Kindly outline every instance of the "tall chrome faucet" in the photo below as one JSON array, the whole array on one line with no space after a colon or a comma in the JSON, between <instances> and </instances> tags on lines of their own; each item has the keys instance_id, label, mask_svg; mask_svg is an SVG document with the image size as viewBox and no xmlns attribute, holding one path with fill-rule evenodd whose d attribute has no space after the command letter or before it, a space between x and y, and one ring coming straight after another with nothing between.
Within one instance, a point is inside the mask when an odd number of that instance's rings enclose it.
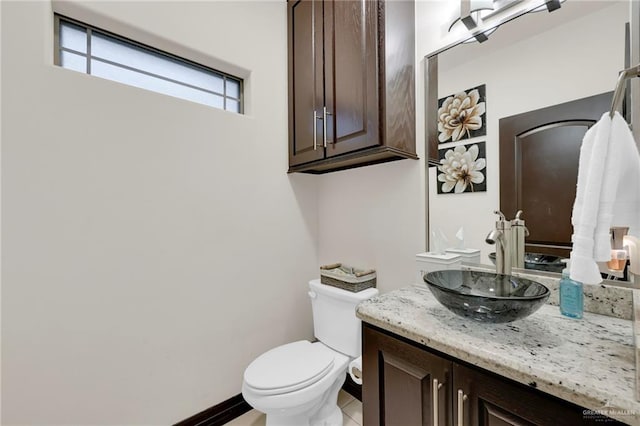
<instances>
[{"instance_id":1,"label":"tall chrome faucet","mask_svg":"<svg viewBox=\"0 0 640 426\"><path fill-rule=\"evenodd\" d=\"M515 218L511 221L512 237L512 244L510 248L512 259L512 267L524 269L525 265L524 263L525 253L525 237L529 236L529 232L522 218L521 220L522 210L519 210L516 214Z\"/></svg>"},{"instance_id":2,"label":"tall chrome faucet","mask_svg":"<svg viewBox=\"0 0 640 426\"><path fill-rule=\"evenodd\" d=\"M513 267L520 268L524 268L525 242L525 237L530 234L521 216L523 212L520 209L513 220L507 220L503 213L499 211L494 211L499 217L494 229L486 236L486 243L496 245L496 273L510 275Z\"/></svg>"},{"instance_id":3,"label":"tall chrome faucet","mask_svg":"<svg viewBox=\"0 0 640 426\"><path fill-rule=\"evenodd\" d=\"M496 245L496 273L501 274L510 274L512 269L511 260L511 255L509 251L509 247L512 239L511 232L511 223L507 220L502 212L496 210L494 213L498 215L500 220L496 221L495 228L487 235L486 240L487 243Z\"/></svg>"}]
</instances>

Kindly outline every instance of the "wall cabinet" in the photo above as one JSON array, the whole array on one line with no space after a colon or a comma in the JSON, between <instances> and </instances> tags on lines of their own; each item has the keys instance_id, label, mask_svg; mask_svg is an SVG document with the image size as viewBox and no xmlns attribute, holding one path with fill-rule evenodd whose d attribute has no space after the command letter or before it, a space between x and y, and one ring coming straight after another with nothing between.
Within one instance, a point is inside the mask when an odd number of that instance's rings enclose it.
<instances>
[{"instance_id":1,"label":"wall cabinet","mask_svg":"<svg viewBox=\"0 0 640 426\"><path fill-rule=\"evenodd\" d=\"M288 0L289 155L289 172L320 173L404 158L417 158L415 150L414 1L328 0Z\"/></svg>"},{"instance_id":2,"label":"wall cabinet","mask_svg":"<svg viewBox=\"0 0 640 426\"><path fill-rule=\"evenodd\" d=\"M363 324L363 422L368 426L394 425L467 426L509 426L539 425L544 426L595 424L621 425L622 423L603 417L591 418L582 414L585 409L537 390L464 363L451 357L433 352L424 347L368 325Z\"/></svg>"}]
</instances>

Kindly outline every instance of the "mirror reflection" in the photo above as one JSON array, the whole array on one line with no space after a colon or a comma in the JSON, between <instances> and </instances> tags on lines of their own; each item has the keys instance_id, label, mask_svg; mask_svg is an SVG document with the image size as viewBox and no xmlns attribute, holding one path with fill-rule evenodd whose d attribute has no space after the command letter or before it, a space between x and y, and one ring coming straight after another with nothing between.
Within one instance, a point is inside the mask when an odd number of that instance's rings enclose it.
<instances>
[{"instance_id":1,"label":"mirror reflection","mask_svg":"<svg viewBox=\"0 0 640 426\"><path fill-rule=\"evenodd\" d=\"M571 229L570 215L575 193L579 147L585 131L609 108L618 73L625 68L625 26L629 19L629 1L568 1L552 13L530 13L500 27L483 43L461 44L438 55L438 99L439 115L437 148L429 147L429 161L440 165L429 169L429 207L430 249L434 251L434 236L447 247L479 249L481 263L490 264L500 255L498 246L486 243L487 237L499 219L494 212L502 210L508 220L514 220L517 210L524 210L521 217L527 225L525 267L560 273L562 266L558 259L569 256ZM464 176L454 176L448 171L454 162L466 162L468 173ZM458 107L464 104L473 114L457 115Z\"/></svg>"}]
</instances>

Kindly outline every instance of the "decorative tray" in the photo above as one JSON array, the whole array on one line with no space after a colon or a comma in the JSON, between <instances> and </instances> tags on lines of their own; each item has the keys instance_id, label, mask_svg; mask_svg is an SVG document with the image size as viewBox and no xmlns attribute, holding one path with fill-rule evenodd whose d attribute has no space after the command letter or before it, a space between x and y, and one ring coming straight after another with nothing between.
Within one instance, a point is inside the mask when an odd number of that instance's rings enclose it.
<instances>
[{"instance_id":1,"label":"decorative tray","mask_svg":"<svg viewBox=\"0 0 640 426\"><path fill-rule=\"evenodd\" d=\"M376 287L376 271L372 269L359 269L339 263L325 265L320 267L321 277L321 283L327 285L333 286L341 289L353 292L358 292L369 288Z\"/></svg>"}]
</instances>

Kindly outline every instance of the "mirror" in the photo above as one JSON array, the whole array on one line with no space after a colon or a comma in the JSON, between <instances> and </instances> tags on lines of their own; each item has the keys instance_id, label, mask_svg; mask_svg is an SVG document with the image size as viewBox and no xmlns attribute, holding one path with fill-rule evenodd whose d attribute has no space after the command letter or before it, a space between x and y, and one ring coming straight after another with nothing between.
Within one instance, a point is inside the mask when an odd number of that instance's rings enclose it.
<instances>
[{"instance_id":1,"label":"mirror","mask_svg":"<svg viewBox=\"0 0 640 426\"><path fill-rule=\"evenodd\" d=\"M500 158L499 123L501 119L613 91L618 73L625 68L625 24L630 22L630 1L585 1L567 0L557 11L528 13L499 27L484 43L461 44L426 59L427 73L427 117L437 117L436 113L429 110L436 101L465 91L470 102L484 103L481 130L477 122L457 134L453 132L440 138L445 143L433 143L438 137L437 123L426 123L430 167L451 152L452 162L457 149L461 156L466 151L475 162L476 169L465 188L446 183L446 177L439 177L443 172L432 166L428 171L428 235L435 231L447 236L449 248L458 244L455 236L462 228L465 248L481 249L481 263L491 265L489 254L496 249L485 242L486 235L494 228L497 217L493 212L500 209L500 179L515 179L515 176L500 176ZM550 152L536 159L541 168L547 166L554 154ZM433 83L433 72L437 72L437 92ZM538 227L545 221L530 220ZM557 219L570 222L570 216ZM527 210L522 217L527 221Z\"/></svg>"}]
</instances>

